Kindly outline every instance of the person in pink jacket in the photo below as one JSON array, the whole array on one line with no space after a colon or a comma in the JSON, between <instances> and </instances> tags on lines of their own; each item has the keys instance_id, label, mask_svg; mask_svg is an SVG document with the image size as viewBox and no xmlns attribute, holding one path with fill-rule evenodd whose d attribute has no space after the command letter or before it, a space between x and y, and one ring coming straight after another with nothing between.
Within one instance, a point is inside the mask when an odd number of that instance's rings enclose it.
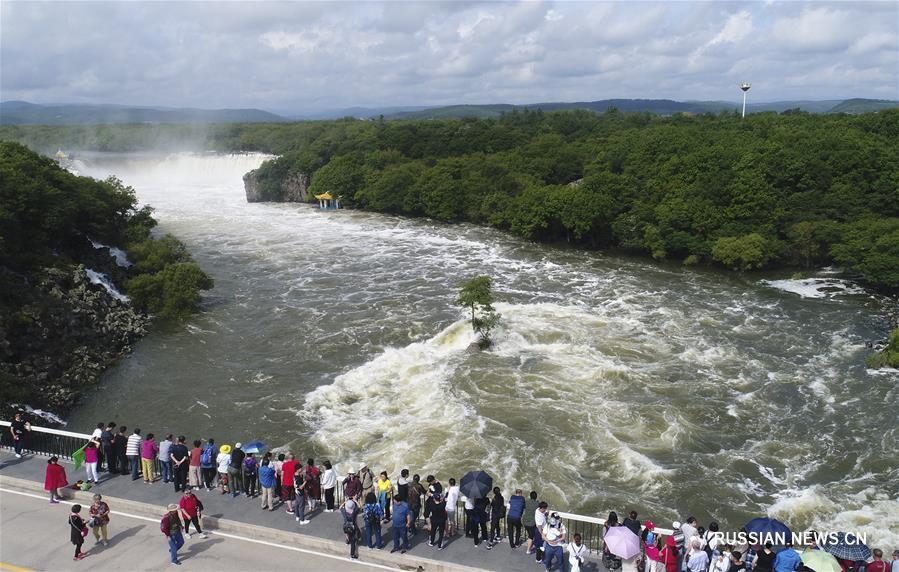
<instances>
[{"instance_id":1,"label":"person in pink jacket","mask_svg":"<svg viewBox=\"0 0 899 572\"><path fill-rule=\"evenodd\" d=\"M153 433L149 433L141 445L141 463L142 471L145 483L152 483L155 479L155 463L159 450L159 445L155 442Z\"/></svg>"}]
</instances>

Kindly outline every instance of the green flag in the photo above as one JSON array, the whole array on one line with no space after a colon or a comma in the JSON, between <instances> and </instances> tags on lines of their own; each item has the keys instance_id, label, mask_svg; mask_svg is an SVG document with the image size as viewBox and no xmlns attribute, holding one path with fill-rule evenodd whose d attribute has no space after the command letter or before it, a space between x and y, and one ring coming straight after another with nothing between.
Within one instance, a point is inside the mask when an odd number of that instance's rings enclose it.
<instances>
[{"instance_id":1,"label":"green flag","mask_svg":"<svg viewBox=\"0 0 899 572\"><path fill-rule=\"evenodd\" d=\"M76 451L72 453L72 458L75 464L75 470L77 471L82 465L85 461L85 455L84 450L88 444L86 444Z\"/></svg>"}]
</instances>

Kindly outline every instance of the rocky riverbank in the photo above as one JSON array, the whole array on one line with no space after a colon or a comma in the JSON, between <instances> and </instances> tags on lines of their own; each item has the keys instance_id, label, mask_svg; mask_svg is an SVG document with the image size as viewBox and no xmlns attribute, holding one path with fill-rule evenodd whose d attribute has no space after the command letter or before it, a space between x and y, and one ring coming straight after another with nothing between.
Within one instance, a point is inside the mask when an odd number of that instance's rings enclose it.
<instances>
[{"instance_id":1,"label":"rocky riverbank","mask_svg":"<svg viewBox=\"0 0 899 572\"><path fill-rule=\"evenodd\" d=\"M104 274L79 264L66 267L45 268L30 276L7 274L3 276L4 302L14 302L6 306L7 316L0 328L0 394L7 407L14 404L44 409L62 417L74 406L83 392L96 385L102 372L121 356L129 352L133 344L147 332L148 318L134 310L122 296L116 297L115 283Z\"/></svg>"}]
</instances>

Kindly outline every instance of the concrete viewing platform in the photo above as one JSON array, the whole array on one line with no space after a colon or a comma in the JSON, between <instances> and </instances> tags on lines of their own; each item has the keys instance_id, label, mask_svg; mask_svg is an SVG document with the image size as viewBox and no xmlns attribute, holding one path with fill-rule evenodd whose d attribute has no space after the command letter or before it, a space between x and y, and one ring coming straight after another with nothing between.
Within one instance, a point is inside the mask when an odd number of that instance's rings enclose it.
<instances>
[{"instance_id":1,"label":"concrete viewing platform","mask_svg":"<svg viewBox=\"0 0 899 572\"><path fill-rule=\"evenodd\" d=\"M406 554L391 554L392 540L391 530L385 525L381 530L385 549L372 551L360 542L359 561L349 561L349 548L343 540L341 513L324 513L320 509L308 516L309 524L301 525L280 506L274 511L262 510L260 498L232 497L216 491L197 490L196 494L205 506L202 527L210 532L208 540L195 535L182 548L184 570L255 570L263 567L268 569L361 570L392 569L423 571L465 572L475 570L542 570L522 546L512 551L507 540L487 551L484 543L477 547L462 533L450 538L443 551L429 546L427 534L421 531L409 540L411 548ZM0 505L2 516L2 543L0 547L0 570L4 564L35 569L72 569L86 567L97 570L178 568L169 564L167 547L158 525L167 504L177 503L180 496L169 483L145 484L142 479L133 482L129 476L101 474L101 482L88 493L66 488L66 500L81 503L85 515L94 492L101 493L113 513L109 527L110 545L94 547L93 535L89 535L84 545L97 558L89 557L83 562L73 562L67 520L69 505L51 505L43 487L47 457L38 455L17 459L8 450L0 453ZM83 469L76 472L71 462L60 459L70 483L85 478ZM597 572L597 554L581 570Z\"/></svg>"}]
</instances>

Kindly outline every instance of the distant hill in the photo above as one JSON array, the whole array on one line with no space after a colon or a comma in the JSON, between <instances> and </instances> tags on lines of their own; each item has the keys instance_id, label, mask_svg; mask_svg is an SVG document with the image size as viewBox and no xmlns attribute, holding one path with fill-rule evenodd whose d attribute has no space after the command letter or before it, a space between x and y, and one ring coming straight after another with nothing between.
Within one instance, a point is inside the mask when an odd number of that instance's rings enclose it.
<instances>
[{"instance_id":1,"label":"distant hill","mask_svg":"<svg viewBox=\"0 0 899 572\"><path fill-rule=\"evenodd\" d=\"M382 114L388 119L496 118L513 110L536 109L547 111L570 109L584 109L602 113L612 108L625 113L646 112L662 115L716 113L724 111L738 111L741 106L738 102L718 101L681 101L662 99L607 99L587 102L550 102L520 105L504 104L457 105L391 113L375 110L369 115L356 115L356 117L369 118ZM812 113L832 113L836 112L859 113L899 106L899 102L891 101L863 99L844 100L799 100L753 103L747 105L747 112L783 112L787 110L796 109Z\"/></svg>"},{"instance_id":2,"label":"distant hill","mask_svg":"<svg viewBox=\"0 0 899 572\"><path fill-rule=\"evenodd\" d=\"M286 118L269 112L257 109L227 109L211 110L188 108L138 107L105 104L97 105L63 104L43 105L20 101L8 101L0 103L0 124L12 125L33 124L46 124L51 125L74 124L157 123L239 123L284 122Z\"/></svg>"},{"instance_id":3,"label":"distant hill","mask_svg":"<svg viewBox=\"0 0 899 572\"><path fill-rule=\"evenodd\" d=\"M844 113L855 114L894 108L899 107L899 101L893 100L880 100L856 98L843 101L829 110L830 113Z\"/></svg>"}]
</instances>

